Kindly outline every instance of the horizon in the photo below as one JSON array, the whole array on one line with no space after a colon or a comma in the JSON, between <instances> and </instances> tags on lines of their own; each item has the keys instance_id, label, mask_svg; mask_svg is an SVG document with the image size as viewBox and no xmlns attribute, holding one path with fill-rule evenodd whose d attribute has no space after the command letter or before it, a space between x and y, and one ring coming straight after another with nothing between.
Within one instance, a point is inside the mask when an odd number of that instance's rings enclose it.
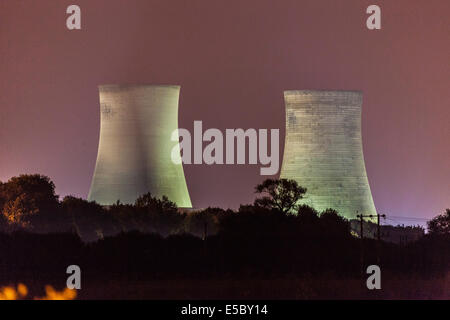
<instances>
[{"instance_id":1,"label":"horizon","mask_svg":"<svg viewBox=\"0 0 450 320\"><path fill-rule=\"evenodd\" d=\"M98 147L100 116L98 85L105 83L176 83L181 86L178 126L192 131L194 120L202 120L207 128L280 128L280 164L284 155L285 119L284 90L316 89L359 90L363 92L362 129L364 157L369 183L377 211L406 219L429 219L443 212L450 204L450 154L449 141L450 99L447 89L450 85L447 53L450 49L445 24L450 7L449 1L432 1L425 6L409 1L377 1L384 11L382 30L368 31L365 25L367 3L355 0L338 3L322 1L230 1L225 4L218 1L156 3L136 0L125 6L119 0L78 1L83 13L82 29L69 31L65 26L67 4L43 0L34 3L2 2L0 11L2 52L0 82L3 93L0 98L0 181L22 173L39 173L47 175L55 182L58 194L86 198L91 184ZM231 209L254 200L253 187L262 180L257 166L239 165L233 166L183 165L192 204L197 207L218 206Z\"/></svg>"}]
</instances>

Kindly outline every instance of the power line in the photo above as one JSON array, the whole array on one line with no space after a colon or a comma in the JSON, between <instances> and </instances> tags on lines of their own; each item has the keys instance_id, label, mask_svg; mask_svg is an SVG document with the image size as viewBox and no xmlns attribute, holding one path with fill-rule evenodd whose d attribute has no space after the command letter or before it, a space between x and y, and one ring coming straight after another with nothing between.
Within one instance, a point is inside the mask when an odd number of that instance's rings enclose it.
<instances>
[{"instance_id":1,"label":"power line","mask_svg":"<svg viewBox=\"0 0 450 320\"><path fill-rule=\"evenodd\" d=\"M431 219L423 218L416 217L400 216L391 216L389 217L400 219L413 220L428 221Z\"/></svg>"}]
</instances>

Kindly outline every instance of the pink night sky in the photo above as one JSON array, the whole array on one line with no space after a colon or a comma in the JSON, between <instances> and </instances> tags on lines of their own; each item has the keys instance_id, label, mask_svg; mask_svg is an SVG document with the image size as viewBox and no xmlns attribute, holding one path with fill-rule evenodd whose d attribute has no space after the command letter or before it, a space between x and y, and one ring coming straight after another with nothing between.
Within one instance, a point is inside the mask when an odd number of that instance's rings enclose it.
<instances>
[{"instance_id":1,"label":"pink night sky","mask_svg":"<svg viewBox=\"0 0 450 320\"><path fill-rule=\"evenodd\" d=\"M58 195L87 196L96 160L100 117L97 85L110 83L179 84L181 88L179 126L192 130L194 120L202 120L204 128L280 128L280 162L283 154L285 113L283 89L306 89L360 90L364 93L362 131L366 167L376 207L379 212L394 216L430 218L450 206L450 0L413 1L409 0L383 1L348 0L344 1L296 0L193 0L189 1L121 0L26 1L18 0L2 0L0 6L0 181L22 173L39 173L47 175L56 183ZM239 204L253 202L253 187L265 178L259 175L259 165L185 165L185 174L194 207L220 206L236 208ZM382 12L382 30L372 32L365 27L366 9L371 4L380 5ZM82 31L69 31L66 27L66 8L71 4L80 5L82 12Z\"/></svg>"}]
</instances>

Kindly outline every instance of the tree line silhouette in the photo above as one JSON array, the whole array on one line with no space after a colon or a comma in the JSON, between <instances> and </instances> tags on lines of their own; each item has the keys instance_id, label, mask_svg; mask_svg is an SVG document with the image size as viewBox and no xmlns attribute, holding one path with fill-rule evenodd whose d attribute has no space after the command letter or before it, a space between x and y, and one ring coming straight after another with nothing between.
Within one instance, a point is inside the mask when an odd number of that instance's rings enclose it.
<instances>
[{"instance_id":1,"label":"tree line silhouette","mask_svg":"<svg viewBox=\"0 0 450 320\"><path fill-rule=\"evenodd\" d=\"M61 202L55 192L55 186L49 178L41 175L22 175L0 184L0 281L18 280L38 274L40 278L52 281L66 276L61 270L72 264L81 265L85 276L95 278L102 276L106 278L126 275L128 279L157 278L180 276L195 278L231 275L243 277L294 274L312 274L331 273L342 277L356 275L361 269L361 240L351 234L349 222L332 209L319 212L309 206L297 204L308 191L291 180L266 180L255 188L258 197L253 204L240 206L238 210L211 208L185 213L167 198L157 199L148 193L139 197L133 205L118 203L107 207L68 195ZM450 209L428 222L429 232L418 241L403 246L382 242L380 248L374 239L363 239L365 265L374 264L381 260L384 268L394 273L415 273L425 276L444 274L450 270Z\"/></svg>"}]
</instances>

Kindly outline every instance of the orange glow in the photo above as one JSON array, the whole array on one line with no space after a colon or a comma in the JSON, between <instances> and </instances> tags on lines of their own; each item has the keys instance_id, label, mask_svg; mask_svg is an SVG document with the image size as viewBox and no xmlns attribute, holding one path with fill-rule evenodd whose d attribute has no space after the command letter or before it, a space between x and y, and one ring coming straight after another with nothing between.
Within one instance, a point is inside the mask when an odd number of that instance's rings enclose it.
<instances>
[{"instance_id":1,"label":"orange glow","mask_svg":"<svg viewBox=\"0 0 450 320\"><path fill-rule=\"evenodd\" d=\"M65 288L64 290L60 291L56 291L52 286L48 285L46 287L45 285L46 296L39 298L35 298L35 300L71 300L75 299L77 295L76 290Z\"/></svg>"},{"instance_id":2,"label":"orange glow","mask_svg":"<svg viewBox=\"0 0 450 320\"><path fill-rule=\"evenodd\" d=\"M20 283L17 287L17 289L12 286L1 287L0 290L0 300L16 300L22 298L23 298L28 294L28 290L26 286L24 284Z\"/></svg>"},{"instance_id":3,"label":"orange glow","mask_svg":"<svg viewBox=\"0 0 450 320\"><path fill-rule=\"evenodd\" d=\"M76 290L66 288L60 291L55 290L52 286L48 285L45 288L46 295L43 297L35 297L34 300L72 300L76 298L77 294ZM19 283L16 288L13 286L6 286L0 288L0 300L12 300L25 299L28 294L28 289L26 285Z\"/></svg>"},{"instance_id":4,"label":"orange glow","mask_svg":"<svg viewBox=\"0 0 450 320\"><path fill-rule=\"evenodd\" d=\"M20 283L19 284L17 287L17 291L20 296L23 297L27 296L28 293L28 289L24 284Z\"/></svg>"}]
</instances>

